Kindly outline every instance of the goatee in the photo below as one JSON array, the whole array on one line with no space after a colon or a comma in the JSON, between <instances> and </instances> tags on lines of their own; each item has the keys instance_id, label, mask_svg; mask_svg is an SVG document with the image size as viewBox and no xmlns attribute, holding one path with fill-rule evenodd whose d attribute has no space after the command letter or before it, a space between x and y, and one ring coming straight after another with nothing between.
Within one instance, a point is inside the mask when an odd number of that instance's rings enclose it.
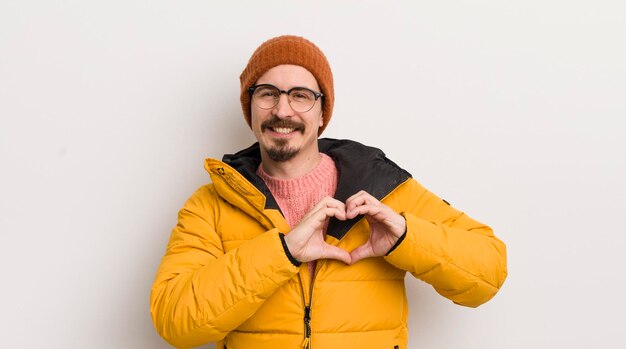
<instances>
[{"instance_id":1,"label":"goatee","mask_svg":"<svg viewBox=\"0 0 626 349\"><path fill-rule=\"evenodd\" d=\"M284 162L289 160L295 156L299 152L300 148L293 148L288 146L288 141L284 139L275 139L273 145L266 149L268 155L271 160L277 162ZM281 119L274 114L272 118L267 120L261 124L261 129L263 132L268 128L272 130L279 128L293 128L295 132L305 133L305 124L286 119Z\"/></svg>"},{"instance_id":2,"label":"goatee","mask_svg":"<svg viewBox=\"0 0 626 349\"><path fill-rule=\"evenodd\" d=\"M289 142L286 140L280 139L275 141L275 145L271 146L266 150L269 157L272 161L279 162L284 162L289 160L295 156L299 151L301 149L289 147L287 144Z\"/></svg>"}]
</instances>

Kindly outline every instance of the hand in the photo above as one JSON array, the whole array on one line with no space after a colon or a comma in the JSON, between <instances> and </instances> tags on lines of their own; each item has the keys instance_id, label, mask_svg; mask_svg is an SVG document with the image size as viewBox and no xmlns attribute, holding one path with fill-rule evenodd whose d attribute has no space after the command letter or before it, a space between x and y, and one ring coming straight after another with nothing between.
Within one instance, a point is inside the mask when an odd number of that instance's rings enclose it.
<instances>
[{"instance_id":1,"label":"hand","mask_svg":"<svg viewBox=\"0 0 626 349\"><path fill-rule=\"evenodd\" d=\"M350 254L346 251L338 247L327 244L324 239L324 228L329 218L334 217L340 220L346 220L345 206L342 202L330 197L325 197L307 213L298 225L287 234L284 238L290 253L297 260L301 262L307 262L319 259L334 259L339 260L347 264L351 262Z\"/></svg>"},{"instance_id":2,"label":"hand","mask_svg":"<svg viewBox=\"0 0 626 349\"><path fill-rule=\"evenodd\" d=\"M353 250L350 254L352 265L363 258L383 256L391 249L406 230L406 221L403 217L365 191L361 191L346 200L346 218L351 219L361 214L365 215L370 227L370 235L367 242Z\"/></svg>"}]
</instances>

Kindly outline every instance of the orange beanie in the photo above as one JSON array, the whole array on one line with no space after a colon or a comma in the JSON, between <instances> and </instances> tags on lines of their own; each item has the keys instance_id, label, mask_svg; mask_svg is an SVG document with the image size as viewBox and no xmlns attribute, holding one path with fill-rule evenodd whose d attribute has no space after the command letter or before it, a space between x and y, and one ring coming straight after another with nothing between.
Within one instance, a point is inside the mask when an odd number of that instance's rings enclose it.
<instances>
[{"instance_id":1,"label":"orange beanie","mask_svg":"<svg viewBox=\"0 0 626 349\"><path fill-rule=\"evenodd\" d=\"M272 38L266 41L257 48L249 60L247 65L240 76L241 90L240 99L244 117L247 123L251 126L250 96L248 89L266 72L273 67L284 64L297 65L303 67L313 74L317 81L323 94L323 125L319 128L318 136L325 129L332 115L334 100L333 78L330 66L325 56L319 48L305 38L289 35Z\"/></svg>"}]
</instances>

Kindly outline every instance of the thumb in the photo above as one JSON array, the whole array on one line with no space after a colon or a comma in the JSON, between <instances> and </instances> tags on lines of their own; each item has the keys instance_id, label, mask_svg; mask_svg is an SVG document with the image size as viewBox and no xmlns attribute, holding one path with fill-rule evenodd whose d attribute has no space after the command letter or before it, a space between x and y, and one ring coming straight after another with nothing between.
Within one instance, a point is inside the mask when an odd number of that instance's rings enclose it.
<instances>
[{"instance_id":1,"label":"thumb","mask_svg":"<svg viewBox=\"0 0 626 349\"><path fill-rule=\"evenodd\" d=\"M333 259L338 260L348 265L351 264L351 258L350 254L346 251L338 247L326 244L324 251L321 258L328 259Z\"/></svg>"},{"instance_id":2,"label":"thumb","mask_svg":"<svg viewBox=\"0 0 626 349\"><path fill-rule=\"evenodd\" d=\"M351 264L353 264L361 260L362 259L367 258L373 256L371 244L369 240L366 243L360 246L353 250L350 254L351 260Z\"/></svg>"}]
</instances>

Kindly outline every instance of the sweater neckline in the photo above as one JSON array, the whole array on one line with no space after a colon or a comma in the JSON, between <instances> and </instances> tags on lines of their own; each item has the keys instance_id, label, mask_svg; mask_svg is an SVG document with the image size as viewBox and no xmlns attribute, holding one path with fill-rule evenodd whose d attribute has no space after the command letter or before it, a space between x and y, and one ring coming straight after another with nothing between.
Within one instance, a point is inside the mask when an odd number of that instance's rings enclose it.
<instances>
[{"instance_id":1,"label":"sweater neckline","mask_svg":"<svg viewBox=\"0 0 626 349\"><path fill-rule=\"evenodd\" d=\"M320 153L321 160L313 169L306 174L302 176L290 179L283 179L271 176L263 170L262 166L258 166L256 173L261 177L275 197L280 198L287 198L296 195L303 195L310 190L316 190L322 186L326 185L329 181L329 176L335 176L334 180L336 183L337 170L333 160L327 154Z\"/></svg>"}]
</instances>

